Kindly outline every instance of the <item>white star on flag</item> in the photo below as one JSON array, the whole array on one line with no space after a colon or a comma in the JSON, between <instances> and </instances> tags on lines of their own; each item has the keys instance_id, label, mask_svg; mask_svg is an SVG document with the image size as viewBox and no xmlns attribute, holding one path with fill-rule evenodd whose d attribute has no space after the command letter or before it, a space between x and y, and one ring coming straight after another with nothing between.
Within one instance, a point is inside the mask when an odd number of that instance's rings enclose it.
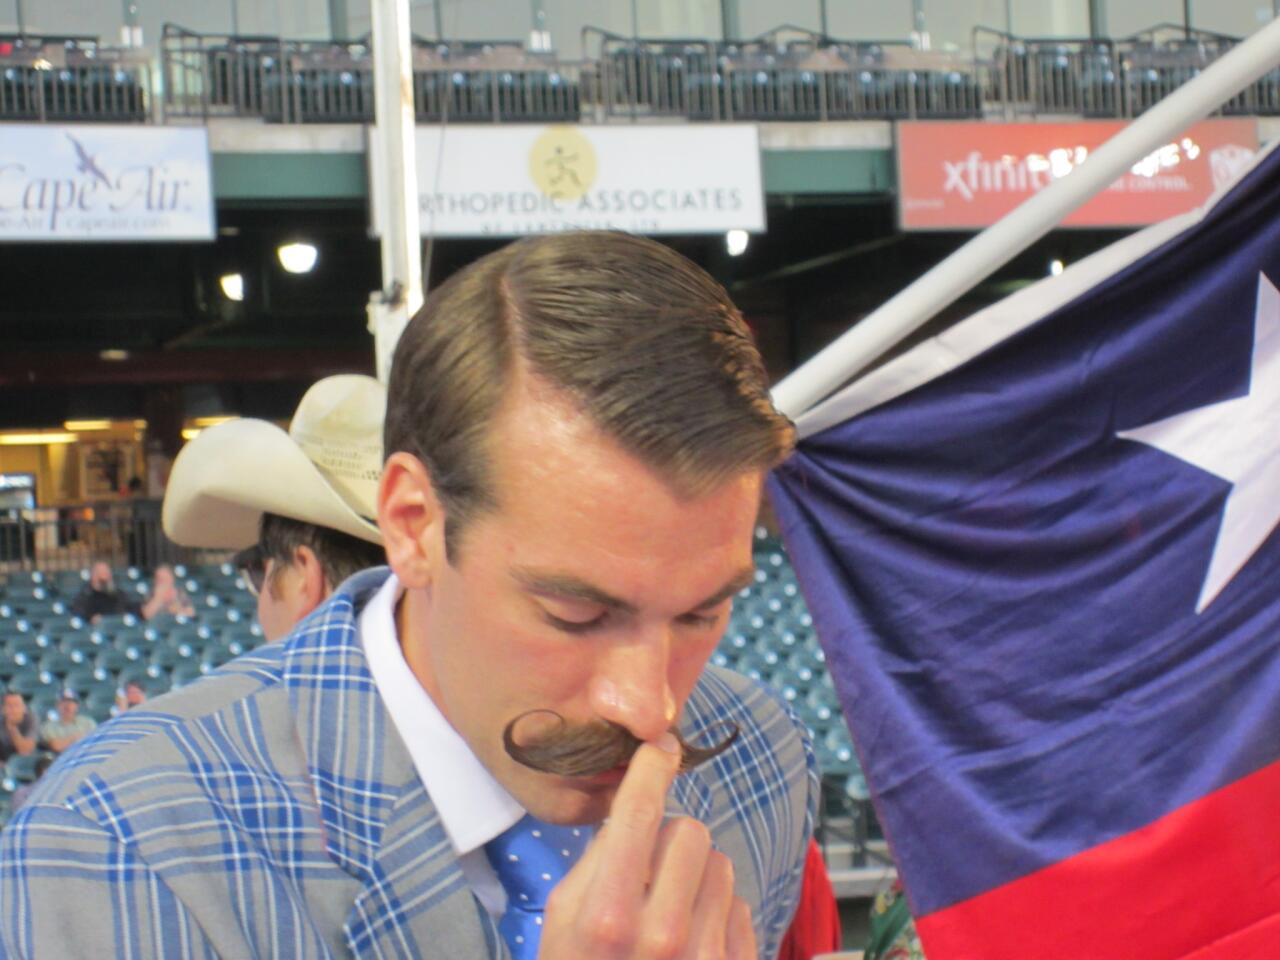
<instances>
[{"instance_id":1,"label":"white star on flag","mask_svg":"<svg viewBox=\"0 0 1280 960\"><path fill-rule=\"evenodd\" d=\"M1196 608L1197 613L1203 612L1280 523L1280 291L1260 272L1255 314L1254 341L1248 392L1244 396L1204 406L1130 430L1118 432L1119 437L1146 443L1232 483L1226 502L1215 545Z\"/></svg>"}]
</instances>

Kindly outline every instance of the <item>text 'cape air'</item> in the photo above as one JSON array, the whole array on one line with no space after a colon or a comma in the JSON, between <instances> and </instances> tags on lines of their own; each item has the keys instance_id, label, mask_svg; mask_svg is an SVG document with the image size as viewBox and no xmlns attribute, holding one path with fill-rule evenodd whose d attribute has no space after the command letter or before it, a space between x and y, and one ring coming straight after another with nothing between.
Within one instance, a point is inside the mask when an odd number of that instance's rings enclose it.
<instances>
[{"instance_id":1,"label":"text 'cape air'","mask_svg":"<svg viewBox=\"0 0 1280 960\"><path fill-rule=\"evenodd\" d=\"M1280 519L1280 151L1272 151L1205 210L1148 229L985 311L878 370L802 419L800 450L770 481L775 505L930 960L1131 960L1280 957Z\"/></svg>"}]
</instances>

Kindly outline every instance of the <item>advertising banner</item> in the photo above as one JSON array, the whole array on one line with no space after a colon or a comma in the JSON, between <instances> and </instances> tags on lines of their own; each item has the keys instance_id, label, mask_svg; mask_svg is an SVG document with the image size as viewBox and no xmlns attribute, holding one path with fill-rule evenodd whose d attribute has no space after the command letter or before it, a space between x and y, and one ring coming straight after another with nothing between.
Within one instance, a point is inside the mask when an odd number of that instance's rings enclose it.
<instances>
[{"instance_id":1,"label":"advertising banner","mask_svg":"<svg viewBox=\"0 0 1280 960\"><path fill-rule=\"evenodd\" d=\"M1124 121L1086 121L1069 123L904 122L897 125L900 225L907 230L979 229L991 225L1055 179L1066 176L1094 150L1125 126ZM1106 190L1065 219L1063 227L1133 227L1157 222L1199 206L1251 161L1259 146L1256 123L1253 119L1219 119L1200 122L1143 159Z\"/></svg>"},{"instance_id":2,"label":"advertising banner","mask_svg":"<svg viewBox=\"0 0 1280 960\"><path fill-rule=\"evenodd\" d=\"M487 127L417 127L416 143L422 234L449 237L510 236L575 229L618 229L640 234L698 234L740 229L758 232L766 229L759 145L756 126L745 124L649 126L618 127L510 125ZM375 233L379 233L380 162L375 140L369 139Z\"/></svg>"},{"instance_id":3,"label":"advertising banner","mask_svg":"<svg viewBox=\"0 0 1280 960\"><path fill-rule=\"evenodd\" d=\"M102 125L5 124L0 141L0 241L87 241L212 240L215 232L208 139L205 128Z\"/></svg>"}]
</instances>

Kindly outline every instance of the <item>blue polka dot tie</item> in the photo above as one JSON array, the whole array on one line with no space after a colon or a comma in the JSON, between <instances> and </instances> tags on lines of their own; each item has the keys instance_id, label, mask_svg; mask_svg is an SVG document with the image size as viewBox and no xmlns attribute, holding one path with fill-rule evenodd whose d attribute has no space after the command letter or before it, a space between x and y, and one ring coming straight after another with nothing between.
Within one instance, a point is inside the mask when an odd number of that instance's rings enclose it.
<instances>
[{"instance_id":1,"label":"blue polka dot tie","mask_svg":"<svg viewBox=\"0 0 1280 960\"><path fill-rule=\"evenodd\" d=\"M514 960L532 960L536 958L547 898L554 887L568 872L581 854L590 838L590 827L563 827L546 824L527 815L521 821L486 845L486 853L508 895L507 909L499 923L499 929L511 950Z\"/></svg>"}]
</instances>

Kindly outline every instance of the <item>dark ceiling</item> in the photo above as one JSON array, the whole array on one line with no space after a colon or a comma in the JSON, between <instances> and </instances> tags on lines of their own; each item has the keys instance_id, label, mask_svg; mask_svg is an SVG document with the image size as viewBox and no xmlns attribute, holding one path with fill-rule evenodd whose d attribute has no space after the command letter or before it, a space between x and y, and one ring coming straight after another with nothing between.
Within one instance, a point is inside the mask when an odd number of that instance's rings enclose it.
<instances>
[{"instance_id":1,"label":"dark ceiling","mask_svg":"<svg viewBox=\"0 0 1280 960\"><path fill-rule=\"evenodd\" d=\"M216 242L196 244L9 244L0 248L5 293L0 299L0 428L50 425L75 417L143 417L158 404L180 404L186 416L225 412L287 419L305 385L324 375L345 370L372 372L372 340L365 327L368 296L380 286L379 245L368 236L364 204L311 205L220 206ZM731 259L720 236L669 238L669 242L724 282L755 327L773 375L782 375L963 242L961 234L899 234L891 202L881 197L858 203L831 198L799 204L775 201L768 208L768 233L753 238L745 255ZM1057 232L1035 246L948 313L957 317L1040 275L1054 256L1070 262L1115 238L1115 232ZM432 286L502 241L442 240L426 246ZM275 260L278 244L303 238L319 247L318 265L310 274L288 275ZM229 302L219 290L218 276L236 270L245 276L246 296L242 303ZM102 350L127 350L127 360L103 360Z\"/></svg>"}]
</instances>

